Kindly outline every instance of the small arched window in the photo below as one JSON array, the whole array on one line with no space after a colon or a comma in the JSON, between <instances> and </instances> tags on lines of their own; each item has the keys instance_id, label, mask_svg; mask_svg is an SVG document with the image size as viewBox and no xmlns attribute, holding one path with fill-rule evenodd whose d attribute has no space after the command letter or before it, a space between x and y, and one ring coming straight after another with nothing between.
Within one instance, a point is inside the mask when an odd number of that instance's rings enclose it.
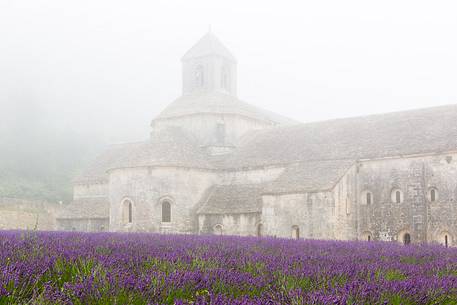
<instances>
[{"instance_id":1,"label":"small arched window","mask_svg":"<svg viewBox=\"0 0 457 305\"><path fill-rule=\"evenodd\" d=\"M297 241L300 237L299 227L297 225L293 225L295 226L292 226L292 237L293 239L297 239Z\"/></svg>"},{"instance_id":2,"label":"small arched window","mask_svg":"<svg viewBox=\"0 0 457 305\"><path fill-rule=\"evenodd\" d=\"M394 190L393 188L391 195L391 199L393 203L402 203L404 198L403 196L403 192L400 189L396 188Z\"/></svg>"},{"instance_id":3,"label":"small arched window","mask_svg":"<svg viewBox=\"0 0 457 305\"><path fill-rule=\"evenodd\" d=\"M123 223L126 224L131 224L133 221L133 204L131 200L127 199L126 198L123 202L122 207L122 211Z\"/></svg>"},{"instance_id":4,"label":"small arched window","mask_svg":"<svg viewBox=\"0 0 457 305\"><path fill-rule=\"evenodd\" d=\"M164 200L163 202L162 200L162 222L171 222L171 204L168 200Z\"/></svg>"},{"instance_id":5,"label":"small arched window","mask_svg":"<svg viewBox=\"0 0 457 305\"><path fill-rule=\"evenodd\" d=\"M195 70L195 81L196 87L203 87L204 85L204 69L202 65L198 65Z\"/></svg>"},{"instance_id":6,"label":"small arched window","mask_svg":"<svg viewBox=\"0 0 457 305\"><path fill-rule=\"evenodd\" d=\"M447 233L444 237L444 244L447 249L448 246L448 237Z\"/></svg>"},{"instance_id":7,"label":"small arched window","mask_svg":"<svg viewBox=\"0 0 457 305\"><path fill-rule=\"evenodd\" d=\"M216 235L222 235L223 233L223 226L220 224L216 224L213 228L213 233Z\"/></svg>"},{"instance_id":8,"label":"small arched window","mask_svg":"<svg viewBox=\"0 0 457 305\"><path fill-rule=\"evenodd\" d=\"M435 188L433 187L429 189L428 192L427 196L429 201L431 202L435 202L438 201L438 190Z\"/></svg>"},{"instance_id":9,"label":"small arched window","mask_svg":"<svg viewBox=\"0 0 457 305\"><path fill-rule=\"evenodd\" d=\"M369 191L365 191L361 193L361 204L364 205L371 205L373 202L373 194Z\"/></svg>"}]
</instances>

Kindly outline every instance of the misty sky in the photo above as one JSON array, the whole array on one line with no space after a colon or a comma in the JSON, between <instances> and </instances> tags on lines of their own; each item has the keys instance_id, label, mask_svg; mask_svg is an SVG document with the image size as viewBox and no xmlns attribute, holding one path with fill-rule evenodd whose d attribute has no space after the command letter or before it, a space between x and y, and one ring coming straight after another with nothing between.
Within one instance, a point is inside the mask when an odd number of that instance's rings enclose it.
<instances>
[{"instance_id":1,"label":"misty sky","mask_svg":"<svg viewBox=\"0 0 457 305\"><path fill-rule=\"evenodd\" d=\"M181 94L181 74L180 57L212 26L212 30L238 59L238 95L243 100L304 122L453 103L457 103L457 4L456 0L442 1L368 1L339 0L327 1L169 1L145 0L141 1L89 0L0 0L0 110L3 128L24 121L32 128L39 125L85 134L91 130L111 142L141 140L148 137L150 120Z\"/></svg>"}]
</instances>

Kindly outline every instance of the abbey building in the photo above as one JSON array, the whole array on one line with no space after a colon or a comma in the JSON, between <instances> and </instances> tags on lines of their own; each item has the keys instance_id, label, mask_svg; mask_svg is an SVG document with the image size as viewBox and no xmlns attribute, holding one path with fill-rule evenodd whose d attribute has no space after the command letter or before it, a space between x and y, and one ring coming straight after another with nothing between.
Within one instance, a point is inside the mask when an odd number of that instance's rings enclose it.
<instances>
[{"instance_id":1,"label":"abbey building","mask_svg":"<svg viewBox=\"0 0 457 305\"><path fill-rule=\"evenodd\" d=\"M74 201L56 217L56 229L91 231L135 231L142 232L243 235L322 239L399 241L404 243L433 242L449 245L457 243L457 109L455 105L410 111L303 124L250 105L237 98L237 61L228 49L213 34L208 33L182 57L183 94L151 121L150 139L144 142L115 145L100 155L74 183Z\"/></svg>"}]
</instances>

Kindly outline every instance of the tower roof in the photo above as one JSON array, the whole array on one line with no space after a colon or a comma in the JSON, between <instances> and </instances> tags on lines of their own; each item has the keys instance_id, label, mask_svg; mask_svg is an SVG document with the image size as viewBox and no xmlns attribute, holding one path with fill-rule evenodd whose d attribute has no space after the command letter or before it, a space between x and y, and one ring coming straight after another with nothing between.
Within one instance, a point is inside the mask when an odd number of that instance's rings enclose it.
<instances>
[{"instance_id":1,"label":"tower roof","mask_svg":"<svg viewBox=\"0 0 457 305\"><path fill-rule=\"evenodd\" d=\"M182 58L183 61L190 59L195 58L212 55L218 55L226 58L236 63L236 59L233 55L220 41L212 32L209 32L201 38L197 43L186 52Z\"/></svg>"},{"instance_id":2,"label":"tower roof","mask_svg":"<svg viewBox=\"0 0 457 305\"><path fill-rule=\"evenodd\" d=\"M176 100L163 110L155 120L167 119L191 115L207 113L216 114L226 114L239 115L261 121L268 122L275 124L293 124L298 123L293 120L254 106L240 100L230 95L216 92L211 93L184 95Z\"/></svg>"}]
</instances>

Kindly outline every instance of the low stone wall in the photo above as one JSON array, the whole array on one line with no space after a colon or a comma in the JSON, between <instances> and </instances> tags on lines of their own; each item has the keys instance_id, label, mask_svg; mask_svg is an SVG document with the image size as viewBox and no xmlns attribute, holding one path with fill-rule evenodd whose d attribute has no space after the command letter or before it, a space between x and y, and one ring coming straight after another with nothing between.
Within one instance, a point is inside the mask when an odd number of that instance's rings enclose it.
<instances>
[{"instance_id":1,"label":"low stone wall","mask_svg":"<svg viewBox=\"0 0 457 305\"><path fill-rule=\"evenodd\" d=\"M55 230L56 226L56 211L60 208L60 204L54 204L49 202L0 197L0 230L12 230L16 229L31 230L35 229L38 230Z\"/></svg>"}]
</instances>

